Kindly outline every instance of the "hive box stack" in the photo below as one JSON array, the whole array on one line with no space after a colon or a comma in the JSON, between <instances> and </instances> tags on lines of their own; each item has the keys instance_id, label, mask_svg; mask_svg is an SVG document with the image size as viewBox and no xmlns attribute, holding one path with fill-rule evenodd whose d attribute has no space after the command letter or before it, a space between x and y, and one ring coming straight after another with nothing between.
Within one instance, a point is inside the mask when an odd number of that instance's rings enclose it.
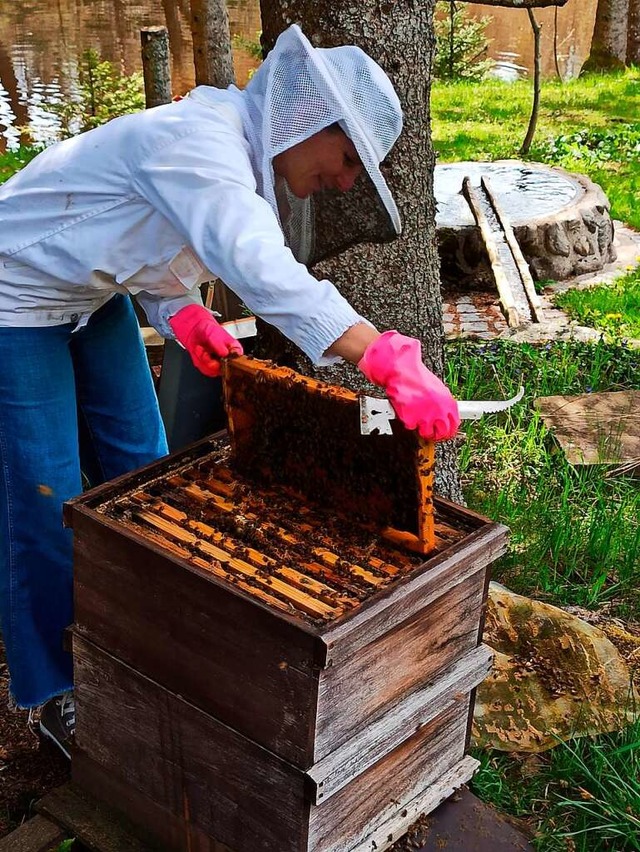
<instances>
[{"instance_id":1,"label":"hive box stack","mask_svg":"<svg viewBox=\"0 0 640 852\"><path fill-rule=\"evenodd\" d=\"M393 436L360 437L356 396L247 359L238 359L226 379L233 449L223 437L213 437L68 503L67 522L74 528L76 624L73 631L77 716L76 747L72 763L73 780L119 810L162 849L207 852L360 852L387 849L420 814L431 810L472 775L477 762L465 755L474 689L490 670L491 653L480 643L489 565L504 551L507 529L458 506L431 498L431 451L405 430Z\"/></svg>"}]
</instances>

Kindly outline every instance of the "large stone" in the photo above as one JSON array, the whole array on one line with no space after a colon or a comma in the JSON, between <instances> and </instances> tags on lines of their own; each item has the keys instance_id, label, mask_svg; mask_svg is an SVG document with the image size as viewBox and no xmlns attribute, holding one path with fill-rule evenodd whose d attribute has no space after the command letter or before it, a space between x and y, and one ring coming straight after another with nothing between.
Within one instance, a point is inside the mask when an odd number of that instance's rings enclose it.
<instances>
[{"instance_id":1,"label":"large stone","mask_svg":"<svg viewBox=\"0 0 640 852\"><path fill-rule=\"evenodd\" d=\"M557 745L560 740L617 730L629 722L640 709L640 698L633 688L628 667L616 648L600 629L556 607L515 594L499 584L491 583L484 640L496 653L493 671L477 691L473 731L473 744L505 751L540 752Z\"/></svg>"}]
</instances>

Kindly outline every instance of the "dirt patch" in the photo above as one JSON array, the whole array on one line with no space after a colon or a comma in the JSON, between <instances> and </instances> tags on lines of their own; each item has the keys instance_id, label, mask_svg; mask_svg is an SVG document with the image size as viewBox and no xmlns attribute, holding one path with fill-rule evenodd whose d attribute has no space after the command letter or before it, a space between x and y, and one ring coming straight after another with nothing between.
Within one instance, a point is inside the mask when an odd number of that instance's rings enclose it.
<instances>
[{"instance_id":1,"label":"dirt patch","mask_svg":"<svg viewBox=\"0 0 640 852\"><path fill-rule=\"evenodd\" d=\"M0 641L0 837L4 837L33 815L33 806L45 793L69 780L70 776L69 762L52 743L42 740L28 728L28 711L10 708L8 688L9 678L5 657L4 647Z\"/></svg>"}]
</instances>

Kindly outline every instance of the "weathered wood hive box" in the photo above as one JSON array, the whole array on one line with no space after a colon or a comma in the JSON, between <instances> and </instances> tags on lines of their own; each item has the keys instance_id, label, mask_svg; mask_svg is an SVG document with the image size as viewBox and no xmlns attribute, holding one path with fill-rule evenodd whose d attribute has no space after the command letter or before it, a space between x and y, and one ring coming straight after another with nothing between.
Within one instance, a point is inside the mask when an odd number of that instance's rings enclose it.
<instances>
[{"instance_id":1,"label":"weathered wood hive box","mask_svg":"<svg viewBox=\"0 0 640 852\"><path fill-rule=\"evenodd\" d=\"M215 436L69 502L66 516L75 538L75 662L77 725L72 771L75 781L123 812L163 849L205 852L360 852L387 849L420 814L431 810L472 775L477 762L465 755L474 689L490 670L491 652L480 644L489 565L504 549L507 529L463 508L431 497L433 449L402 428L393 436L360 436L356 396L243 357L228 368L226 391L233 451L226 436Z\"/></svg>"}]
</instances>

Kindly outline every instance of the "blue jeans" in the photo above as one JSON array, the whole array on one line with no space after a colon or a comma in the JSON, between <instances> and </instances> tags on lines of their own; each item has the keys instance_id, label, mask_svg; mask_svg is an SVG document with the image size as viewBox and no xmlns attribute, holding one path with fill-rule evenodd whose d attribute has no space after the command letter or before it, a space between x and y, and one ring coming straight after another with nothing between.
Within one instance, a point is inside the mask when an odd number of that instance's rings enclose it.
<instances>
[{"instance_id":1,"label":"blue jeans","mask_svg":"<svg viewBox=\"0 0 640 852\"><path fill-rule=\"evenodd\" d=\"M72 656L63 649L63 631L73 621L72 598L72 531L62 528L62 503L82 492L81 470L94 486L167 454L166 438L140 332L130 299L118 293L91 317L87 325L73 334L73 324L36 328L0 328L0 620L10 673L12 694L19 707L33 707L72 687Z\"/></svg>"}]
</instances>

